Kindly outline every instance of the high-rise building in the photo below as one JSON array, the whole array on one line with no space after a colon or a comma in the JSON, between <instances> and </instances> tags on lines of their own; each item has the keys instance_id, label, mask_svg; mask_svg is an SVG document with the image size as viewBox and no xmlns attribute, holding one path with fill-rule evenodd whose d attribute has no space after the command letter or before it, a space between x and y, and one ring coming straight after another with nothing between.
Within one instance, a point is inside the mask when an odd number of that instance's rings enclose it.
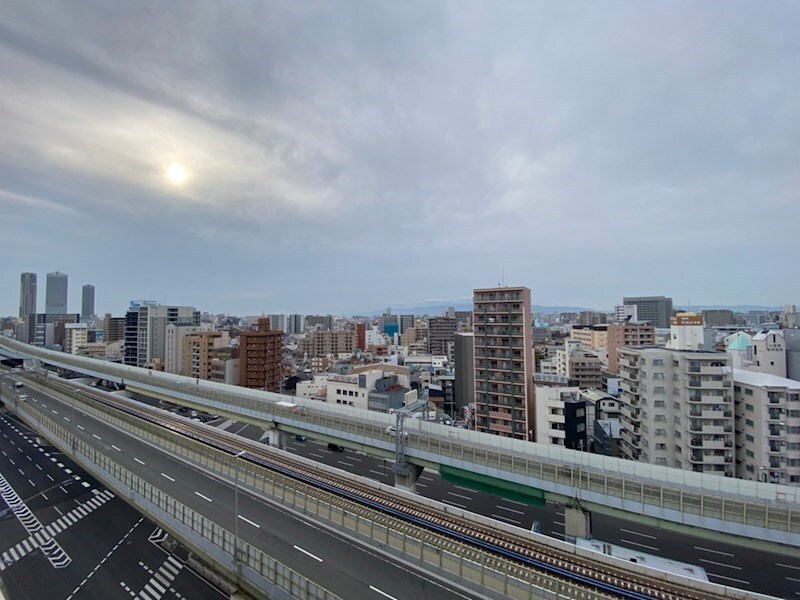
<instances>
[{"instance_id":1,"label":"high-rise building","mask_svg":"<svg viewBox=\"0 0 800 600\"><path fill-rule=\"evenodd\" d=\"M95 287L90 284L82 285L82 304L81 317L84 318L93 316L95 309Z\"/></svg>"},{"instance_id":2,"label":"high-rise building","mask_svg":"<svg viewBox=\"0 0 800 600\"><path fill-rule=\"evenodd\" d=\"M455 318L445 317L431 317L428 322L428 352L433 355L447 355L448 344L453 342L456 329L456 322Z\"/></svg>"},{"instance_id":3,"label":"high-rise building","mask_svg":"<svg viewBox=\"0 0 800 600\"><path fill-rule=\"evenodd\" d=\"M47 273L46 280L46 287L45 314L67 314L68 280L68 275L59 272Z\"/></svg>"},{"instance_id":4,"label":"high-rise building","mask_svg":"<svg viewBox=\"0 0 800 600\"><path fill-rule=\"evenodd\" d=\"M283 374L282 373L283 332L278 330L270 330L268 318L260 318L258 322L258 329L254 331L244 331L240 333L239 352L239 385L243 387L265 390L275 392L280 391Z\"/></svg>"},{"instance_id":5,"label":"high-rise building","mask_svg":"<svg viewBox=\"0 0 800 600\"><path fill-rule=\"evenodd\" d=\"M303 332L303 316L300 314L290 314L288 320L288 334L299 334Z\"/></svg>"},{"instance_id":6,"label":"high-rise building","mask_svg":"<svg viewBox=\"0 0 800 600\"><path fill-rule=\"evenodd\" d=\"M124 364L133 366L142 367L152 365L154 361L164 364L166 353L166 326L171 323L190 323L200 326L200 313L193 306L177 306L161 305L154 301L143 301L132 301L126 315Z\"/></svg>"},{"instance_id":7,"label":"high-rise building","mask_svg":"<svg viewBox=\"0 0 800 600\"><path fill-rule=\"evenodd\" d=\"M183 363L183 356L184 340L191 335L197 334L200 330L200 326L190 322L188 323L168 323L165 330L166 341L165 342L164 369L166 373L184 374Z\"/></svg>"},{"instance_id":8,"label":"high-rise building","mask_svg":"<svg viewBox=\"0 0 800 600\"><path fill-rule=\"evenodd\" d=\"M533 384L534 365L533 360L531 298L530 288L525 287L502 287L498 288L478 289L473 291L475 383L476 412L475 419L476 430L519 439L534 441L535 436L534 411L535 394Z\"/></svg>"},{"instance_id":9,"label":"high-rise building","mask_svg":"<svg viewBox=\"0 0 800 600\"><path fill-rule=\"evenodd\" d=\"M688 347L696 345L695 325L676 317L671 336L671 348L619 348L620 404L622 428L620 447L622 456L633 460L703 473L709 473L731 477L735 475L733 375L730 354L709 352ZM699 326L702 331L702 317L697 316Z\"/></svg>"},{"instance_id":10,"label":"high-rise building","mask_svg":"<svg viewBox=\"0 0 800 600\"><path fill-rule=\"evenodd\" d=\"M280 314L273 314L268 316L270 323L270 329L275 330L279 330L286 333L286 315Z\"/></svg>"},{"instance_id":11,"label":"high-rise building","mask_svg":"<svg viewBox=\"0 0 800 600\"><path fill-rule=\"evenodd\" d=\"M111 313L106 313L104 317L103 330L103 341L107 343L112 343L117 341L124 340L125 336L126 317L112 317Z\"/></svg>"},{"instance_id":12,"label":"high-rise building","mask_svg":"<svg viewBox=\"0 0 800 600\"><path fill-rule=\"evenodd\" d=\"M19 318L27 320L31 314L36 314L37 298L37 274L25 272L21 274L20 287L20 299Z\"/></svg>"},{"instance_id":13,"label":"high-rise building","mask_svg":"<svg viewBox=\"0 0 800 600\"><path fill-rule=\"evenodd\" d=\"M399 332L401 335L409 329L414 326L414 322L415 318L413 314L404 314L399 316Z\"/></svg>"},{"instance_id":14,"label":"high-rise building","mask_svg":"<svg viewBox=\"0 0 800 600\"><path fill-rule=\"evenodd\" d=\"M611 374L618 374L618 350L624 347L639 347L655 345L655 329L653 325L649 323L643 323L632 321L622 323L610 324L607 330L607 347L608 369Z\"/></svg>"},{"instance_id":15,"label":"high-rise building","mask_svg":"<svg viewBox=\"0 0 800 600\"><path fill-rule=\"evenodd\" d=\"M229 346L230 340L228 331L201 331L185 336L182 341L182 349L181 374L199 379L207 380L211 379L212 365L212 359L214 355L214 351L223 347Z\"/></svg>"},{"instance_id":16,"label":"high-rise building","mask_svg":"<svg viewBox=\"0 0 800 600\"><path fill-rule=\"evenodd\" d=\"M657 328L669 328L673 310L673 303L672 299L664 296L650 296L646 297L623 297L623 305L635 305L637 308L637 317L639 321L646 321L650 322Z\"/></svg>"},{"instance_id":17,"label":"high-rise building","mask_svg":"<svg viewBox=\"0 0 800 600\"><path fill-rule=\"evenodd\" d=\"M736 471L739 478L796 486L800 486L800 427L794 424L798 420L794 416L800 403L800 382L771 374L738 369L734 369L734 407L736 418Z\"/></svg>"},{"instance_id":18,"label":"high-rise building","mask_svg":"<svg viewBox=\"0 0 800 600\"><path fill-rule=\"evenodd\" d=\"M317 315L307 315L305 318L305 326L312 329L317 328L324 331L329 331L333 330L333 319L332 315L327 315L323 316Z\"/></svg>"},{"instance_id":19,"label":"high-rise building","mask_svg":"<svg viewBox=\"0 0 800 600\"><path fill-rule=\"evenodd\" d=\"M72 354L78 354L79 349L88 345L88 325L85 323L65 323L65 336L63 346L63 351Z\"/></svg>"},{"instance_id":20,"label":"high-rise building","mask_svg":"<svg viewBox=\"0 0 800 600\"><path fill-rule=\"evenodd\" d=\"M454 357L455 375L454 388L455 407L462 417L464 408L475 402L475 395L474 391L475 379L474 375L475 369L473 338L473 332L456 333L454 337Z\"/></svg>"}]
</instances>

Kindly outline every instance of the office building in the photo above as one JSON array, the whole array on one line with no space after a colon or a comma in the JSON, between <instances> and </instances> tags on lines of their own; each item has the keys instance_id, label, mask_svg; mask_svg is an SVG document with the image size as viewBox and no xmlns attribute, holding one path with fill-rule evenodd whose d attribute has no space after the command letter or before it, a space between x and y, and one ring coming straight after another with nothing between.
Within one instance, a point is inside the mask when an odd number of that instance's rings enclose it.
<instances>
[{"instance_id":1,"label":"office building","mask_svg":"<svg viewBox=\"0 0 800 600\"><path fill-rule=\"evenodd\" d=\"M735 321L733 311L728 309L713 309L702 311L703 320L706 327L723 327L735 324Z\"/></svg>"},{"instance_id":2,"label":"office building","mask_svg":"<svg viewBox=\"0 0 800 600\"><path fill-rule=\"evenodd\" d=\"M646 321L651 323L657 328L669 328L673 310L673 305L672 298L661 296L649 296L645 297L627 297L623 298L623 305L635 305L637 308L637 319L640 321Z\"/></svg>"},{"instance_id":3,"label":"office building","mask_svg":"<svg viewBox=\"0 0 800 600\"><path fill-rule=\"evenodd\" d=\"M67 314L68 294L68 275L59 272L47 273L46 280L46 291L45 314Z\"/></svg>"},{"instance_id":4,"label":"office building","mask_svg":"<svg viewBox=\"0 0 800 600\"><path fill-rule=\"evenodd\" d=\"M581 389L595 388L599 390L602 386L602 363L597 355L583 350L579 341L572 339L567 339L564 343L564 348L557 351L555 356L556 374L568 378L577 382L577 386Z\"/></svg>"},{"instance_id":5,"label":"office building","mask_svg":"<svg viewBox=\"0 0 800 600\"><path fill-rule=\"evenodd\" d=\"M800 486L800 382L766 373L735 369L733 374L736 426L736 463L737 477L785 485Z\"/></svg>"},{"instance_id":6,"label":"office building","mask_svg":"<svg viewBox=\"0 0 800 600\"><path fill-rule=\"evenodd\" d=\"M290 314L288 320L288 334L299 334L303 332L303 316L300 314Z\"/></svg>"},{"instance_id":7,"label":"office building","mask_svg":"<svg viewBox=\"0 0 800 600\"><path fill-rule=\"evenodd\" d=\"M181 306L161 305L154 301L143 301L132 301L126 315L125 342L125 354L124 361L126 365L141 367L152 366L154 362L163 365L166 361L166 327L172 323L189 323L199 326L200 322L200 313L193 306Z\"/></svg>"},{"instance_id":8,"label":"office building","mask_svg":"<svg viewBox=\"0 0 800 600\"><path fill-rule=\"evenodd\" d=\"M268 315L270 322L270 329L275 330L281 331L285 333L287 331L287 327L286 316L282 314L274 314L272 315Z\"/></svg>"},{"instance_id":9,"label":"office building","mask_svg":"<svg viewBox=\"0 0 800 600\"><path fill-rule=\"evenodd\" d=\"M629 305L623 305L625 304L615 306L615 323L624 323L630 321L638 321L638 312L635 304Z\"/></svg>"},{"instance_id":10,"label":"office building","mask_svg":"<svg viewBox=\"0 0 800 600\"><path fill-rule=\"evenodd\" d=\"M693 325L672 325L673 348L619 348L620 402L622 433L620 448L623 457L641 462L731 477L735 476L734 451L734 422L731 357L726 354L692 349L675 344L675 340L692 340L694 336L690 331L679 332L676 328L686 327L692 329Z\"/></svg>"},{"instance_id":11,"label":"office building","mask_svg":"<svg viewBox=\"0 0 800 600\"><path fill-rule=\"evenodd\" d=\"M474 386L475 382L475 366L473 340L474 334L470 332L456 333L454 337L454 367L455 371L454 392L455 409L462 416L464 408L475 402Z\"/></svg>"},{"instance_id":12,"label":"office building","mask_svg":"<svg viewBox=\"0 0 800 600\"><path fill-rule=\"evenodd\" d=\"M242 331L239 340L239 386L275 392L280 392L283 377L282 368L283 332L278 330L270 330L269 318L259 318L256 331Z\"/></svg>"},{"instance_id":13,"label":"office building","mask_svg":"<svg viewBox=\"0 0 800 600\"><path fill-rule=\"evenodd\" d=\"M577 387L560 387L542 386L536 385L536 439L538 443L550 444L583 451L588 451L593 429L594 416L593 409L594 405L587 402L585 398L581 396Z\"/></svg>"},{"instance_id":14,"label":"office building","mask_svg":"<svg viewBox=\"0 0 800 600\"><path fill-rule=\"evenodd\" d=\"M82 285L82 302L81 317L84 318L90 317L94 315L95 307L95 287L90 284Z\"/></svg>"},{"instance_id":15,"label":"office building","mask_svg":"<svg viewBox=\"0 0 800 600\"><path fill-rule=\"evenodd\" d=\"M333 331L333 319L332 315L321 316L317 315L307 315L305 318L305 327L309 329L316 329L326 331Z\"/></svg>"},{"instance_id":16,"label":"office building","mask_svg":"<svg viewBox=\"0 0 800 600\"><path fill-rule=\"evenodd\" d=\"M29 316L36 313L37 301L37 275L34 273L21 273L20 286L20 296L19 319L28 320Z\"/></svg>"},{"instance_id":17,"label":"office building","mask_svg":"<svg viewBox=\"0 0 800 600\"><path fill-rule=\"evenodd\" d=\"M414 326L415 319L414 315L408 314L399 315L399 332L401 335L409 329Z\"/></svg>"},{"instance_id":18,"label":"office building","mask_svg":"<svg viewBox=\"0 0 800 600\"><path fill-rule=\"evenodd\" d=\"M588 326L575 325L571 326L570 333L570 338L580 342L581 348L586 351L605 349L608 347L608 325L604 324L600 325Z\"/></svg>"},{"instance_id":19,"label":"office building","mask_svg":"<svg viewBox=\"0 0 800 600\"><path fill-rule=\"evenodd\" d=\"M456 323L455 318L443 317L431 317L428 322L428 352L433 355L447 355L448 345L453 342L456 329Z\"/></svg>"},{"instance_id":20,"label":"office building","mask_svg":"<svg viewBox=\"0 0 800 600\"><path fill-rule=\"evenodd\" d=\"M652 324L632 321L622 323L610 324L607 330L607 350L608 368L609 372L615 375L618 374L618 352L621 348L626 347L636 348L655 345L655 328Z\"/></svg>"},{"instance_id":21,"label":"office building","mask_svg":"<svg viewBox=\"0 0 800 600\"><path fill-rule=\"evenodd\" d=\"M533 383L534 362L531 336L532 322L530 288L524 287L502 287L473 290L475 385L475 397L476 403L475 430L518 439L534 441L535 435L534 413L535 394Z\"/></svg>"},{"instance_id":22,"label":"office building","mask_svg":"<svg viewBox=\"0 0 800 600\"><path fill-rule=\"evenodd\" d=\"M80 315L76 313L74 314L37 313L30 316L24 325L25 336L27 339L26 343L32 344L36 346L47 347L57 345L64 347L65 329L65 324L70 323L78 323L80 320Z\"/></svg>"}]
</instances>

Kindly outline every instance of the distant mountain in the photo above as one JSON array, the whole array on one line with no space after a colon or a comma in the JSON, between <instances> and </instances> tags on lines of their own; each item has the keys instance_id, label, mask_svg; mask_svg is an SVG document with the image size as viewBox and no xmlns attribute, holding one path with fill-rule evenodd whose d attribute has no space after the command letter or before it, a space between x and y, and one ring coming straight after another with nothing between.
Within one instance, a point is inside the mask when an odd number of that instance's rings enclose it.
<instances>
[{"instance_id":1,"label":"distant mountain","mask_svg":"<svg viewBox=\"0 0 800 600\"><path fill-rule=\"evenodd\" d=\"M783 311L783 306L778 306L748 305L693 305L689 306L675 306L675 309L689 311L716 310L723 310L727 309L736 312L746 313L752 311Z\"/></svg>"}]
</instances>

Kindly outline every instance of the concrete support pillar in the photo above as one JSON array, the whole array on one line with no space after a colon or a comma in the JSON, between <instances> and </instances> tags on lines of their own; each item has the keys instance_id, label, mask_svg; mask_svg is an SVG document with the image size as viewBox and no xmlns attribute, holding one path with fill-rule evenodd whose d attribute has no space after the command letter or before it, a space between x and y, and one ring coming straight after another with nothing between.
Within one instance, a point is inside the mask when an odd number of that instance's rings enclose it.
<instances>
[{"instance_id":1,"label":"concrete support pillar","mask_svg":"<svg viewBox=\"0 0 800 600\"><path fill-rule=\"evenodd\" d=\"M576 538L582 538L591 539L591 513L579 507L565 506L565 536L567 539Z\"/></svg>"},{"instance_id":2,"label":"concrete support pillar","mask_svg":"<svg viewBox=\"0 0 800 600\"><path fill-rule=\"evenodd\" d=\"M409 464L406 473L401 473L395 472L395 481L394 486L399 489L402 489L409 492L416 493L416 490L415 486L416 482L423 470L423 467L417 465Z\"/></svg>"},{"instance_id":3,"label":"concrete support pillar","mask_svg":"<svg viewBox=\"0 0 800 600\"><path fill-rule=\"evenodd\" d=\"M287 442L291 434L287 432L275 429L270 432L270 444L280 449L285 451L287 447Z\"/></svg>"}]
</instances>

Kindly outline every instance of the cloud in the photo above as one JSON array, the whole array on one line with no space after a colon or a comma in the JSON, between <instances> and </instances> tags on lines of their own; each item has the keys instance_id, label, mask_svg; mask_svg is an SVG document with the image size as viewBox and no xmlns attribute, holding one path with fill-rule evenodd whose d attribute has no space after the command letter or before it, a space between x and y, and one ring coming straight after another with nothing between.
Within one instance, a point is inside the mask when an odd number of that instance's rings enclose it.
<instances>
[{"instance_id":1,"label":"cloud","mask_svg":"<svg viewBox=\"0 0 800 600\"><path fill-rule=\"evenodd\" d=\"M131 282L107 276L109 310L117 311L144 281L160 282L165 299L188 290L175 272L201 278L204 264L214 263L230 298L202 296L216 310L248 312L254 276L282 283L269 301L294 311L383 306L388 298L466 297L471 289L495 282L502 264L508 281L533 287L536 302L609 306L661 274L660 292L707 302L749 302L737 281L769 280L752 293L779 304L800 294L800 284L787 281L779 267L754 259L765 218L784 252L797 251L791 225L798 220L800 45L793 27L800 16L797 3L775 2L768 11L747 3L654 5L619 1L601 6L462 2L359 3L238 2L234 7L209 2L81 3L75 5L11 3L0 26L0 182L13 218L30 233L30 246L50 249L60 235L73 244L59 255L67 263L92 265L100 300L107 271L123 268ZM28 267L10 263L0 275L8 282L29 268L54 269L49 253L28 250ZM182 187L169 184L163 172L175 162L192 175ZM686 289L705 268L721 279L710 289ZM677 257L692 276L667 278ZM16 313L13 292L0 299L1 312ZM713 261L692 260L692 253L713 253ZM106 244L107 256L95 257L96 243ZM10 251L15 239L3 238L0 250ZM70 214L69 225L52 217Z\"/></svg>"}]
</instances>

